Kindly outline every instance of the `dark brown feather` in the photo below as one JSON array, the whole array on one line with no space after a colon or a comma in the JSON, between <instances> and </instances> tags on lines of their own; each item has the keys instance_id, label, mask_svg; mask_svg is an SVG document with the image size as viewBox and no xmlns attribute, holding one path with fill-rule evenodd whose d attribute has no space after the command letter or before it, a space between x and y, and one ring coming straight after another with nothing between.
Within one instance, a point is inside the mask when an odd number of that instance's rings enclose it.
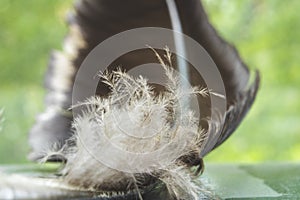
<instances>
[{"instance_id":1,"label":"dark brown feather","mask_svg":"<svg viewBox=\"0 0 300 200\"><path fill-rule=\"evenodd\" d=\"M31 131L29 139L33 150L30 158L34 160L40 158L44 150L41 144L47 144L47 147L54 143L63 141L71 135L71 126L72 119L67 110L71 105L72 89L75 76L78 69L83 61L92 49L101 42L113 35L129 29L141 27L158 27L171 28L171 23L166 2L163 0L151 0L146 1L136 0L81 0L75 6L75 13L71 13L68 18L69 25L71 29L69 34L66 38L66 43L71 42L76 43L74 50L76 54L68 53L65 48L62 54L55 54L51 57L48 71L46 77L46 87L48 91L45 103L47 108L43 116L38 118L35 126ZM247 86L249 79L249 70L243 62L234 47L227 43L218 35L216 31L209 22L200 0L176 0L177 6L181 20L184 33L191 37L202 45L212 58L216 64L220 72L225 85L227 100L227 113L223 129L218 134L217 143L204 149L202 157L221 144L230 136L240 123L251 106L255 97L259 82L258 74L253 85L247 91ZM128 68L137 64L155 60L155 57L151 51L146 50L120 57L114 64L120 64ZM203 118L210 114L210 111L206 108L211 102L204 102L202 106L205 111ZM98 90L98 94L104 95L109 91L99 84ZM63 65L60 59L69 61L69 66ZM79 44L77 36L83 40L84 44ZM201 125L205 126L205 122Z\"/></svg>"}]
</instances>

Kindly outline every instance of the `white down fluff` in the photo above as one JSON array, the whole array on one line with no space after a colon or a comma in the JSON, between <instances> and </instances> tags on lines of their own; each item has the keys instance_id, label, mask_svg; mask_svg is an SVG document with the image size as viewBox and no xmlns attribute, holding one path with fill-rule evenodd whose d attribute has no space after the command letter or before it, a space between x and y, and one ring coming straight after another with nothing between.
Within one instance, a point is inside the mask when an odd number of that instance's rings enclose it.
<instances>
[{"instance_id":1,"label":"white down fluff","mask_svg":"<svg viewBox=\"0 0 300 200\"><path fill-rule=\"evenodd\" d=\"M171 67L171 56L167 50L167 64L157 55L164 69L168 81L164 91L157 94L143 77L134 78L127 74L118 70L111 73L101 75L103 82L110 87L111 91L107 98L93 97L78 105L84 110L81 116L75 118L73 126L75 135L60 151L67 161L62 171L64 182L79 187L91 190L125 193L134 190L141 191L144 185L150 183L154 179L162 181L167 187L171 195L179 199L196 199L199 188L193 179L192 171L179 159L194 153L199 155L207 134L199 128L197 119L189 108L181 105L182 99L196 95L208 96L208 90L198 87L182 87L177 74Z\"/></svg>"}]
</instances>

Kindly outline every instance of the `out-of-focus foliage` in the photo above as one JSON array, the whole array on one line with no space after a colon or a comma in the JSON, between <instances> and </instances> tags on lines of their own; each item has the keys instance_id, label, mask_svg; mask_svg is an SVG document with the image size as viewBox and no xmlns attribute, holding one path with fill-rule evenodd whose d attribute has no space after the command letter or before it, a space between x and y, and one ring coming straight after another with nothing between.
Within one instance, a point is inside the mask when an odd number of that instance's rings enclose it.
<instances>
[{"instance_id":1,"label":"out-of-focus foliage","mask_svg":"<svg viewBox=\"0 0 300 200\"><path fill-rule=\"evenodd\" d=\"M66 12L71 6L71 0L66 1L54 0L48 1L28 0L24 1L14 0L0 0L0 109L4 107L4 114L5 122L1 124L3 129L0 133L0 163L26 162L26 155L29 151L27 136L29 130L34 121L36 114L42 111L44 90L43 83L44 72L46 71L47 62L51 49L56 48L61 48L61 42L66 32L66 26L64 21Z\"/></svg>"},{"instance_id":2,"label":"out-of-focus foliage","mask_svg":"<svg viewBox=\"0 0 300 200\"><path fill-rule=\"evenodd\" d=\"M208 10L211 20L221 34L223 36L232 43L236 45L244 61L248 64L250 68L259 70L262 78L261 87L254 105L246 119L232 136L220 149L216 150L209 155L208 160L215 161L259 161L282 160L300 160L300 59L299 55L300 45L300 14L297 8L300 8L300 1L296 0L285 1L275 0L232 0L228 1L224 0L219 1L205 0L205 5Z\"/></svg>"},{"instance_id":3,"label":"out-of-focus foliage","mask_svg":"<svg viewBox=\"0 0 300 200\"><path fill-rule=\"evenodd\" d=\"M204 0L210 19L217 28L220 34L232 43L236 45L243 59L253 69L257 68L261 72L262 78L262 85L255 103L246 119L229 140L208 156L207 161L224 161L229 162L277 160L300 160L300 66L298 57L300 46L300 14L296 8L300 8L300 1L296 0L283 1L277 0L221 0L217 1L211 0ZM49 1L43 0L28 0L24 1L10 0L0 0L0 108L5 108L3 129L0 133L0 163L25 162L29 148L27 142L27 134L36 116L43 108L43 75L46 69L49 52L53 49L60 49L63 37L66 32L66 27L64 23L65 14L72 4L72 0L53 0Z\"/></svg>"}]
</instances>

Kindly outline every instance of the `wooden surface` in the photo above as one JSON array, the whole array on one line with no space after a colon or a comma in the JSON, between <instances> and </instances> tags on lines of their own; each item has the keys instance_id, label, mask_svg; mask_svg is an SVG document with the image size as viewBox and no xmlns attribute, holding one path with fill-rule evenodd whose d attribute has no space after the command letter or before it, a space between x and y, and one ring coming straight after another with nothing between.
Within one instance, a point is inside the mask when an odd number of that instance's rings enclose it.
<instances>
[{"instance_id":1,"label":"wooden surface","mask_svg":"<svg viewBox=\"0 0 300 200\"><path fill-rule=\"evenodd\" d=\"M204 174L199 178L205 188L212 193L216 197L220 199L300 199L300 164L292 163L270 163L268 164L257 164L253 165L233 164L207 164ZM41 177L47 176L57 169L57 165L48 165L44 166L34 165L22 165L18 166L4 166L0 167L0 197L9 191L4 186L8 178L16 179L9 183L12 188L16 189L19 187L27 187L35 192L36 191L42 196L41 190L44 186L42 185L40 189L33 184L41 184L41 182L36 182L35 179L41 180ZM88 193L76 192L70 188L62 188L59 198L67 199L67 195L73 199L88 199ZM30 182L30 185L24 186L23 180ZM46 183L45 188L50 187ZM7 178L2 178L4 174ZM99 198L103 200L108 198ZM51 192L48 188L46 191ZM24 180L21 177L25 176ZM23 195L22 191L20 194Z\"/></svg>"}]
</instances>

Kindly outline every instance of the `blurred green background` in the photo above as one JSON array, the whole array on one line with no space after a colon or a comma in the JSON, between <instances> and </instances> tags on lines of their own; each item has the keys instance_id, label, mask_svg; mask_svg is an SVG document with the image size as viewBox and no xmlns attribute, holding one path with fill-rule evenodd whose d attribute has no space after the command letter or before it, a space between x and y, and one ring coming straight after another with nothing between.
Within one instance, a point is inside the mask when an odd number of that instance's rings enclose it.
<instances>
[{"instance_id":1,"label":"blurred green background","mask_svg":"<svg viewBox=\"0 0 300 200\"><path fill-rule=\"evenodd\" d=\"M212 162L246 162L277 161L300 161L300 57L299 53L300 47L300 14L297 8L300 8L300 1L296 0L283 1L279 0L217 0L203 0L211 20L221 35L236 46L245 62L253 69L259 69L262 76L262 84L255 103L248 115L235 134L219 148L208 155L206 159ZM0 164L26 162L26 156L29 151L27 140L27 134L34 121L36 114L43 110L43 98L45 94L43 87L43 77L46 69L49 52L53 49L60 49L63 38L67 31L64 21L65 15L72 5L72 0L28 0L24 1L14 0L0 0L0 107L4 108L4 115L5 119L0 134Z\"/></svg>"}]
</instances>

